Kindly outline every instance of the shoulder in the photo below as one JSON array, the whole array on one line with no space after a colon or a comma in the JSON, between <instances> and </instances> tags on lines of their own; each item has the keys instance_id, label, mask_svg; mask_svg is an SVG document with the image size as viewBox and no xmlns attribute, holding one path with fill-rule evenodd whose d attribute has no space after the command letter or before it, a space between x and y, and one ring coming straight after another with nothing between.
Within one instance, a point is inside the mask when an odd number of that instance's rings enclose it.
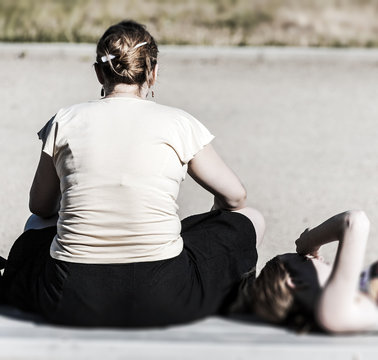
<instances>
[{"instance_id":1,"label":"shoulder","mask_svg":"<svg viewBox=\"0 0 378 360\"><path fill-rule=\"evenodd\" d=\"M72 105L59 109L59 110L55 116L55 122L59 121L60 120L65 119L68 117L74 117L72 116L83 114L87 112L96 111L100 106L100 102L95 100L93 101L89 101Z\"/></svg>"},{"instance_id":2,"label":"shoulder","mask_svg":"<svg viewBox=\"0 0 378 360\"><path fill-rule=\"evenodd\" d=\"M187 119L194 119L194 117L187 112L179 108L154 102L154 101L147 100L141 102L145 108L149 110L154 112L157 115L163 115L169 118L178 120L182 118Z\"/></svg>"},{"instance_id":3,"label":"shoulder","mask_svg":"<svg viewBox=\"0 0 378 360\"><path fill-rule=\"evenodd\" d=\"M46 140L51 131L54 129L54 132L56 132L57 128L66 125L70 124L70 120L74 119L83 114L85 114L91 111L91 109L95 111L95 109L98 105L98 101L87 101L89 102L80 103L65 107L61 108L57 112L41 129L37 134L44 144Z\"/></svg>"},{"instance_id":4,"label":"shoulder","mask_svg":"<svg viewBox=\"0 0 378 360\"><path fill-rule=\"evenodd\" d=\"M163 121L169 122L181 128L187 129L192 127L203 126L203 124L195 117L186 111L182 109L156 103L150 102L151 109L153 109L156 116Z\"/></svg>"}]
</instances>

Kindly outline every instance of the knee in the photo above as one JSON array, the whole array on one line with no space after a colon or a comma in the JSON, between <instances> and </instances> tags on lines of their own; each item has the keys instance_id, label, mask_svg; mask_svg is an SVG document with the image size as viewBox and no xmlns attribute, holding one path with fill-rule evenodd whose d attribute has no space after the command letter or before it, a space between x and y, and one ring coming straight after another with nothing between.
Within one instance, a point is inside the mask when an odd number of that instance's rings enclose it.
<instances>
[{"instance_id":1,"label":"knee","mask_svg":"<svg viewBox=\"0 0 378 360\"><path fill-rule=\"evenodd\" d=\"M260 245L264 235L266 226L264 217L261 212L254 208L249 207L245 207L245 208L235 211L240 213L249 218L252 223L254 226L256 234L256 246Z\"/></svg>"},{"instance_id":2,"label":"knee","mask_svg":"<svg viewBox=\"0 0 378 360\"><path fill-rule=\"evenodd\" d=\"M28 219L24 227L24 231L25 231L33 229L40 229L53 226L56 226L58 218L58 216L54 216L49 218L43 218L34 214L32 214Z\"/></svg>"}]
</instances>

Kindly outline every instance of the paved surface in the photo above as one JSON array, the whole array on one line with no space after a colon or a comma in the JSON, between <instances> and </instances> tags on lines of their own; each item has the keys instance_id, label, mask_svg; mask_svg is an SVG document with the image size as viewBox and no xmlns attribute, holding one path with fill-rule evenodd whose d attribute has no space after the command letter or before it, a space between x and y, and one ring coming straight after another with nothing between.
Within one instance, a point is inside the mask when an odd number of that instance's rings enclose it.
<instances>
[{"instance_id":1,"label":"paved surface","mask_svg":"<svg viewBox=\"0 0 378 360\"><path fill-rule=\"evenodd\" d=\"M378 85L378 50L262 49L172 48L166 47L161 50L159 82L155 88L156 101L185 109L201 120L217 136L213 144L242 180L248 190L250 202L264 213L268 228L265 241L260 250L259 268L274 254L294 250L293 242L305 227L313 226L333 214L351 208L361 208L366 210L372 222L371 241L368 248L366 264L378 258L378 169L377 165L378 143ZM14 320L14 310L0 308L0 359L89 358L182 358L269 359L275 357L289 358L376 359L378 355L377 336L334 337L309 335L299 336L276 328L218 319L210 319L192 325L152 331L80 330L52 327L26 319ZM0 238L0 254L6 256L12 243L21 231L28 212L27 205L29 188L39 158L40 144L34 133L62 106L99 97L100 87L96 82L92 67L94 49L93 45L42 45L0 44L1 112L0 125ZM180 197L180 213L182 217L210 209L212 198L188 179L184 183ZM331 260L334 250L331 245L324 253Z\"/></svg>"},{"instance_id":2,"label":"paved surface","mask_svg":"<svg viewBox=\"0 0 378 360\"><path fill-rule=\"evenodd\" d=\"M8 317L0 317L0 344L1 348L0 359L139 359L277 359L291 359L358 360L366 359L377 360L377 335L333 337L325 335L298 335L279 328L239 321L211 318L192 324L163 329L142 330L92 329L76 329L48 326L33 319L16 319L20 315L17 311L0 308L0 312L7 313Z\"/></svg>"}]
</instances>

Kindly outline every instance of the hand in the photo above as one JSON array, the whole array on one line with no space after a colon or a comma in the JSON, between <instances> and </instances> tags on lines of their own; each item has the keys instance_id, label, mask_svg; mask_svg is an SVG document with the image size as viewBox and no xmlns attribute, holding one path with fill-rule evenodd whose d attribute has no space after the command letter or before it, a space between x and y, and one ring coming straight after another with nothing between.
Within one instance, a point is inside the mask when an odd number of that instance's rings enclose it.
<instances>
[{"instance_id":1,"label":"hand","mask_svg":"<svg viewBox=\"0 0 378 360\"><path fill-rule=\"evenodd\" d=\"M320 246L315 245L314 242L315 242L313 236L311 236L311 232L309 228L307 228L300 236L295 242L296 246L296 251L298 254L305 255L311 255L315 257L319 257L319 250Z\"/></svg>"}]
</instances>

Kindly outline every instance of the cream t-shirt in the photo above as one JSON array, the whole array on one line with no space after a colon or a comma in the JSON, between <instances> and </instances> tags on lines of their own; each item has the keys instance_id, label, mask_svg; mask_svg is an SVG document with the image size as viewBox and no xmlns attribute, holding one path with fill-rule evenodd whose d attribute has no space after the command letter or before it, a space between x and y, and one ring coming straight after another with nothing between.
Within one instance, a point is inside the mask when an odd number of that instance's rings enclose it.
<instances>
[{"instance_id":1,"label":"cream t-shirt","mask_svg":"<svg viewBox=\"0 0 378 360\"><path fill-rule=\"evenodd\" d=\"M81 263L124 263L160 260L175 257L182 251L183 241L180 235L181 225L177 212L178 208L176 201L180 184L186 175L188 161L214 138L201 123L184 111L137 98L115 97L82 103L60 110L40 132L40 136L44 142L43 151L52 157L60 180L61 197L57 234L52 243L51 256L56 259Z\"/></svg>"}]
</instances>

